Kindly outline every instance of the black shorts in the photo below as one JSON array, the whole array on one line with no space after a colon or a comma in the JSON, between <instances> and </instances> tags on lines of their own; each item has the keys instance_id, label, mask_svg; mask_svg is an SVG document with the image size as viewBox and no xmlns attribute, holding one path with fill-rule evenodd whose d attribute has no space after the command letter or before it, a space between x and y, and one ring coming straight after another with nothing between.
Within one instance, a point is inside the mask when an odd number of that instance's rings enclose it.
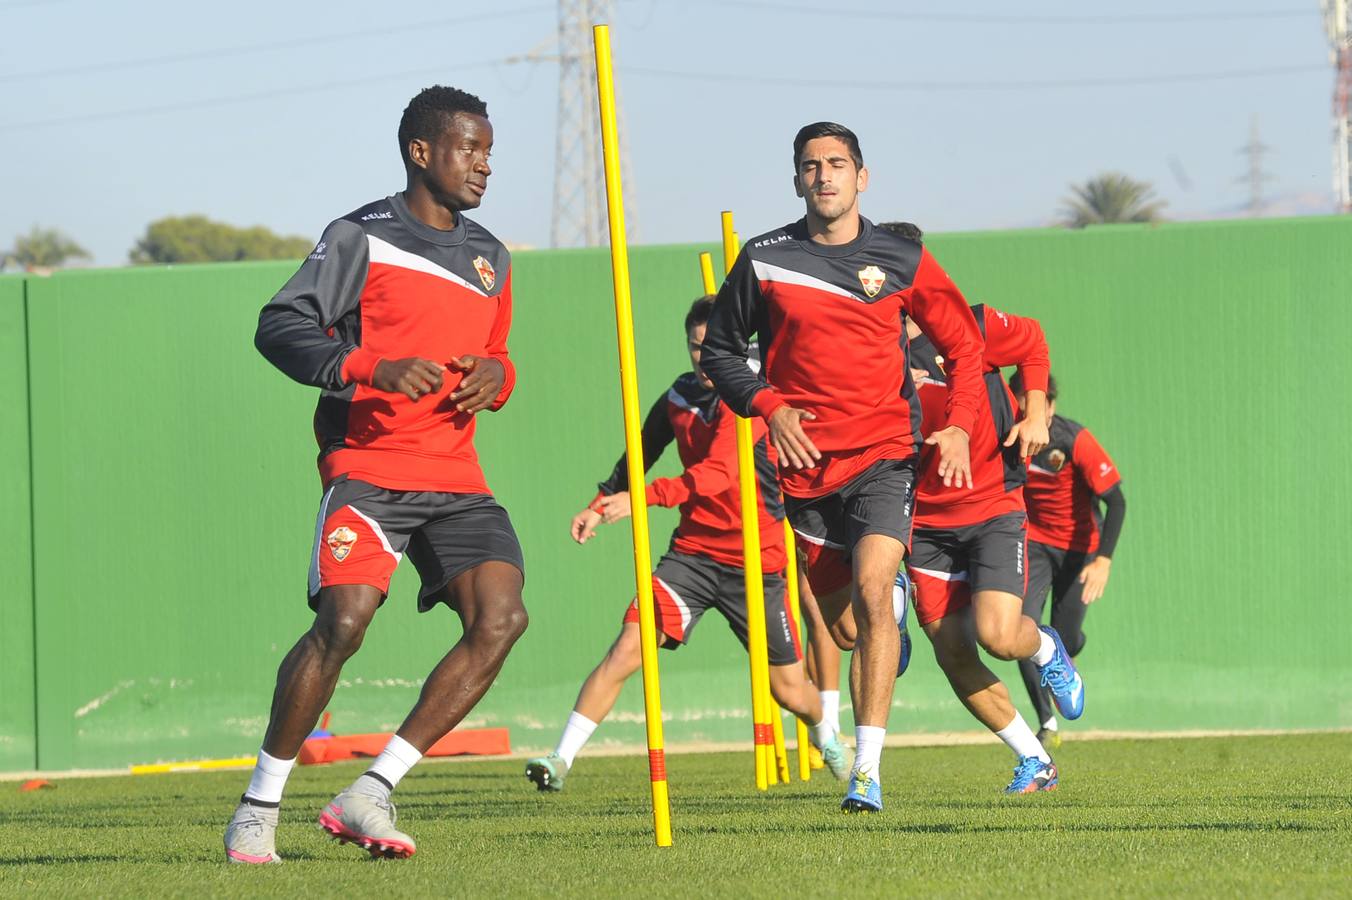
<instances>
[{"instance_id":1,"label":"black shorts","mask_svg":"<svg viewBox=\"0 0 1352 900\"><path fill-rule=\"evenodd\" d=\"M836 491L819 497L802 499L785 495L786 512L795 532L801 540L807 559L809 583L817 596L825 596L850 584L853 546L865 535L878 534L893 537L909 548L911 540L917 456L901 460L879 460Z\"/></svg>"},{"instance_id":2,"label":"black shorts","mask_svg":"<svg viewBox=\"0 0 1352 900\"><path fill-rule=\"evenodd\" d=\"M391 576L406 551L422 579L417 608L426 612L442 597L437 596L454 577L487 561L505 561L524 573L522 550L507 513L491 495L392 491L344 476L330 483L321 500L310 570L308 594L311 608L316 609L321 588L344 584L367 584L387 594Z\"/></svg>"},{"instance_id":3,"label":"black shorts","mask_svg":"<svg viewBox=\"0 0 1352 900\"><path fill-rule=\"evenodd\" d=\"M706 557L670 551L661 558L653 574L654 611L658 630L669 638L668 645L674 649L687 642L690 634L706 610L714 607L721 613L744 648L748 645L747 607L743 568L721 564ZM799 640L796 624L789 614L783 576L773 572L764 574L764 597L769 665L791 665L800 659ZM639 622L636 598L627 609L623 621Z\"/></svg>"},{"instance_id":4,"label":"black shorts","mask_svg":"<svg viewBox=\"0 0 1352 900\"><path fill-rule=\"evenodd\" d=\"M969 605L972 594L984 591L999 591L1023 598L1027 584L1026 537L1027 525L1025 513L1018 512L999 516L975 525L952 528L916 528L907 566L916 588L915 603L918 623L925 625L957 612Z\"/></svg>"}]
</instances>

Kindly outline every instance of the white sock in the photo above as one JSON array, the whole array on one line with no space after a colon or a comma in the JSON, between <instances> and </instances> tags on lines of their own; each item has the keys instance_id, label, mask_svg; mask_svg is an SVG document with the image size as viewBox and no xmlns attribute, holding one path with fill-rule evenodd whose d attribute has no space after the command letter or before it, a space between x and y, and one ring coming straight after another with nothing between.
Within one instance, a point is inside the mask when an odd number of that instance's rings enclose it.
<instances>
[{"instance_id":1,"label":"white sock","mask_svg":"<svg viewBox=\"0 0 1352 900\"><path fill-rule=\"evenodd\" d=\"M995 733L1020 758L1031 756L1036 757L1045 762L1050 762L1050 757L1020 714L1016 711L1014 718L1005 728Z\"/></svg>"},{"instance_id":2,"label":"white sock","mask_svg":"<svg viewBox=\"0 0 1352 900\"><path fill-rule=\"evenodd\" d=\"M1055 654L1055 643L1050 636L1046 632L1039 630L1040 642L1039 648L1033 655L1031 659L1036 665L1041 666L1046 665L1052 659Z\"/></svg>"},{"instance_id":3,"label":"white sock","mask_svg":"<svg viewBox=\"0 0 1352 900\"><path fill-rule=\"evenodd\" d=\"M822 721L829 724L837 734L840 730L840 690L820 691L823 717Z\"/></svg>"},{"instance_id":4,"label":"white sock","mask_svg":"<svg viewBox=\"0 0 1352 900\"><path fill-rule=\"evenodd\" d=\"M809 726L810 738L813 746L819 750L834 737L837 732L832 726L831 722L824 716L817 724Z\"/></svg>"},{"instance_id":5,"label":"white sock","mask_svg":"<svg viewBox=\"0 0 1352 900\"><path fill-rule=\"evenodd\" d=\"M570 714L555 752L560 757L571 767L576 755L585 745L597 727L597 723L575 711Z\"/></svg>"},{"instance_id":6,"label":"white sock","mask_svg":"<svg viewBox=\"0 0 1352 900\"><path fill-rule=\"evenodd\" d=\"M245 797L268 804L278 804L281 800L285 784L296 762L296 759L284 760L274 757L260 749L249 786L245 793Z\"/></svg>"},{"instance_id":7,"label":"white sock","mask_svg":"<svg viewBox=\"0 0 1352 900\"><path fill-rule=\"evenodd\" d=\"M1054 715L1041 723L1041 728L1050 731L1054 732L1058 730L1058 721Z\"/></svg>"},{"instance_id":8,"label":"white sock","mask_svg":"<svg viewBox=\"0 0 1352 900\"><path fill-rule=\"evenodd\" d=\"M880 782L879 769L880 758L886 731L884 727L858 725L855 730L856 734L856 749L853 772L868 770L874 779Z\"/></svg>"},{"instance_id":9,"label":"white sock","mask_svg":"<svg viewBox=\"0 0 1352 900\"><path fill-rule=\"evenodd\" d=\"M373 774L384 780L392 791L399 782L422 757L422 753L401 737L393 735L386 747L371 765L366 774Z\"/></svg>"}]
</instances>

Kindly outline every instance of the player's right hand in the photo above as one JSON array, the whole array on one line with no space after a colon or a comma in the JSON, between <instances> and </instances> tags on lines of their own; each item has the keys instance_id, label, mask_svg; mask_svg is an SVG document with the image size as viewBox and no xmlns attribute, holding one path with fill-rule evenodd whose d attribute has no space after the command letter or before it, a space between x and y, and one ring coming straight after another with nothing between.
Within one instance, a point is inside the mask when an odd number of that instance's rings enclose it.
<instances>
[{"instance_id":1,"label":"player's right hand","mask_svg":"<svg viewBox=\"0 0 1352 900\"><path fill-rule=\"evenodd\" d=\"M382 360L376 365L372 378L372 388L389 393L402 393L416 403L423 396L440 390L443 383L444 368L437 363L423 358L412 357L396 360Z\"/></svg>"},{"instance_id":2,"label":"player's right hand","mask_svg":"<svg viewBox=\"0 0 1352 900\"><path fill-rule=\"evenodd\" d=\"M800 424L802 420L811 421L817 419L813 413L785 405L778 408L771 414L768 420L769 435L779 455L781 465L798 470L812 468L821 459L821 453L806 434Z\"/></svg>"},{"instance_id":3,"label":"player's right hand","mask_svg":"<svg viewBox=\"0 0 1352 900\"><path fill-rule=\"evenodd\" d=\"M589 506L581 511L572 519L570 531L572 537L578 544L584 544L595 535L596 529L602 520L601 514L595 511Z\"/></svg>"}]
</instances>

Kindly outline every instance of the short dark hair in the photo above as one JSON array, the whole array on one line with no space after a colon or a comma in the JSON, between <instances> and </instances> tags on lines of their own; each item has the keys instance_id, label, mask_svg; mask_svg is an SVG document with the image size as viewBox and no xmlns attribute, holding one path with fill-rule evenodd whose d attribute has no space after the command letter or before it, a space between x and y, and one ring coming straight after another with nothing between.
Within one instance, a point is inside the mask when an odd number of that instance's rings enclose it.
<instances>
[{"instance_id":1,"label":"short dark hair","mask_svg":"<svg viewBox=\"0 0 1352 900\"><path fill-rule=\"evenodd\" d=\"M798 131L793 143L794 157L794 170L797 174L802 152L806 144L811 140L822 137L837 137L845 143L857 168L862 168L864 164L862 153L857 136L852 130L840 124L822 121L804 126Z\"/></svg>"},{"instance_id":2,"label":"short dark hair","mask_svg":"<svg viewBox=\"0 0 1352 900\"><path fill-rule=\"evenodd\" d=\"M1023 381L1020 371L1016 370L1010 377L1009 382L1011 390L1016 395L1025 393ZM1057 385L1055 379L1049 374L1046 394L1048 402L1057 400Z\"/></svg>"},{"instance_id":3,"label":"short dark hair","mask_svg":"<svg viewBox=\"0 0 1352 900\"><path fill-rule=\"evenodd\" d=\"M916 225L909 222L897 221L879 223L877 227L884 230L895 233L918 243L923 243L923 231Z\"/></svg>"},{"instance_id":4,"label":"short dark hair","mask_svg":"<svg viewBox=\"0 0 1352 900\"><path fill-rule=\"evenodd\" d=\"M711 317L716 297L712 295L704 295L693 302L685 318L684 324L687 335L696 327L707 324Z\"/></svg>"},{"instance_id":5,"label":"short dark hair","mask_svg":"<svg viewBox=\"0 0 1352 900\"><path fill-rule=\"evenodd\" d=\"M398 131L401 156L407 169L411 164L408 151L409 143L414 139L431 140L439 136L449 128L455 114L464 114L483 117L488 116L486 103L478 97L453 87L436 85L424 89L411 100L402 115Z\"/></svg>"}]
</instances>

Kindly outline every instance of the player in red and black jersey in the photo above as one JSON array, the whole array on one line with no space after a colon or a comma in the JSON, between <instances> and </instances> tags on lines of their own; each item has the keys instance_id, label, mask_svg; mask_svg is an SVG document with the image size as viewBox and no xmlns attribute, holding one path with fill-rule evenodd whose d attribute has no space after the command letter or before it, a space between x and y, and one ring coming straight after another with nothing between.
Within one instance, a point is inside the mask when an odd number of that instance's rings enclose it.
<instances>
[{"instance_id":1,"label":"player in red and black jersey","mask_svg":"<svg viewBox=\"0 0 1352 900\"><path fill-rule=\"evenodd\" d=\"M1058 702L1082 704L1083 686L1052 630L1039 630L1036 620L1024 616L1026 518L1021 487L1025 479L1024 457L1041 449L1048 439L1042 409L1050 363L1047 346L1039 323L980 305L972 308L985 339L987 414L977 421L971 441L973 488L961 493L945 487L922 454L912 553L907 562L914 585L917 620L930 639L938 661L958 697L975 717L1006 743L1017 756L1015 776L1006 790L1014 794L1055 788L1059 774L1049 755L1014 707L1006 688L981 660L978 646L1000 659L1029 659L1040 679L1059 690ZM941 425L947 361L917 327L910 328L910 377L917 385L924 413L923 429ZM1003 366L1017 366L1027 382L1030 414L1020 418L999 370Z\"/></svg>"},{"instance_id":2,"label":"player in red and black jersey","mask_svg":"<svg viewBox=\"0 0 1352 900\"><path fill-rule=\"evenodd\" d=\"M653 572L653 594L660 647L674 650L685 644L704 613L713 608L723 615L744 648L748 641L735 418L701 368L701 348L714 298L696 299L684 322L693 371L681 375L650 411L643 425L644 470L649 470L673 441L685 470L679 477L656 479L645 488L647 504L680 508L680 520L667 551ZM782 571L786 563L782 521L784 515L764 424L753 422L771 692L780 705L799 716L811 728L811 739L838 778L846 776L846 756L833 727L823 721L820 695L804 676L796 624L789 614ZM614 704L624 684L642 666L637 599L627 608L619 636L583 685L555 752L527 763L526 774L542 791L560 791L576 756ZM599 524L617 522L631 513L626 456L621 457L594 500L572 520L571 535L580 545L589 541Z\"/></svg>"},{"instance_id":3,"label":"player in red and black jersey","mask_svg":"<svg viewBox=\"0 0 1352 900\"><path fill-rule=\"evenodd\" d=\"M807 206L804 219L752 239L743 249L719 293L704 345L703 365L726 403L740 415L763 417L779 455L787 510L794 528L817 552L807 572L824 614L851 604L859 636L855 680L856 757L843 808L854 811L882 809L878 763L900 657L900 640L893 611L893 583L909 541L921 412L913 389L907 386L903 323L907 316L917 319L950 361L951 384L944 425L927 438L937 449L941 478L960 487L969 484L968 440L983 403L981 336L957 287L918 242L876 228L859 213L859 196L869 181L856 135L842 125L822 122L803 127L794 139L794 187ZM764 365L759 374L747 369L748 343L758 333ZM847 573L844 581L824 586L817 578L825 571Z\"/></svg>"},{"instance_id":4,"label":"player in red and black jersey","mask_svg":"<svg viewBox=\"0 0 1352 900\"><path fill-rule=\"evenodd\" d=\"M493 133L483 101L455 88L433 87L418 94L403 113L398 134L407 176L405 191L370 204L331 223L307 260L260 314L255 342L262 355L293 379L322 389L315 417L323 491L311 560L309 594L315 622L281 663L267 731L252 780L224 836L228 861L250 863L276 862L275 833L283 787L300 748L335 689L344 662L357 650L405 551L423 579L418 604L423 612L444 601L464 624L464 635L427 677L418 702L371 768L323 809L319 823L338 839L356 843L377 856L408 857L416 850L412 839L395 828L390 792L424 752L462 720L488 689L525 625L522 552L507 514L489 492L473 446L476 413L502 407L516 382L506 343L511 320L511 272L508 251L489 233L462 213L479 205L489 177Z\"/></svg>"},{"instance_id":5,"label":"player in red and black jersey","mask_svg":"<svg viewBox=\"0 0 1352 900\"><path fill-rule=\"evenodd\" d=\"M1049 589L1052 595L1051 625L1061 636L1072 658L1084 647L1083 621L1089 605L1102 596L1127 508L1119 474L1115 464L1086 427L1055 414L1057 384L1049 376L1046 407L1050 436L1048 445L1031 459L1024 493L1028 512L1028 586L1024 607L1025 614L1040 622ZM1035 669L1020 661L1023 678L1041 724L1038 738L1052 749L1060 744L1056 715ZM1021 406L1025 401L1027 383L1016 373L1010 384ZM1100 518L1099 503L1103 502L1105 513Z\"/></svg>"}]
</instances>

